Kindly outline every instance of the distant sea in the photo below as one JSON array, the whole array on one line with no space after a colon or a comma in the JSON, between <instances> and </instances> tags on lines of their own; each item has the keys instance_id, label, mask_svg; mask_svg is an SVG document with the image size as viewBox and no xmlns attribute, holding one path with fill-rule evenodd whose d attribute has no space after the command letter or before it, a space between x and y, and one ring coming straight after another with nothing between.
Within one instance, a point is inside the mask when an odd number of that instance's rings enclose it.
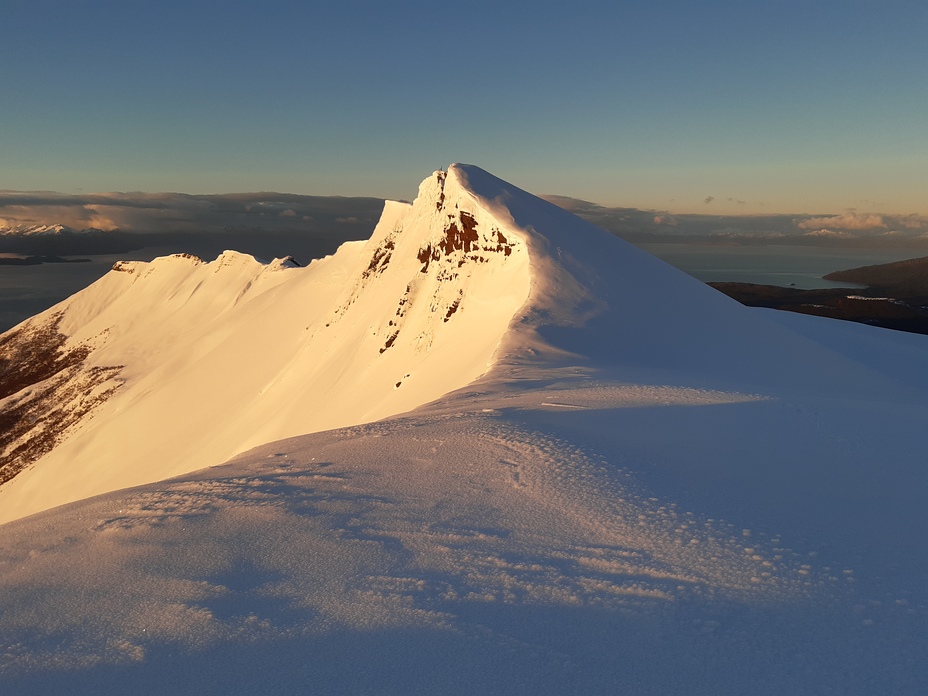
<instances>
[{"instance_id":1,"label":"distant sea","mask_svg":"<svg viewBox=\"0 0 928 696\"><path fill-rule=\"evenodd\" d=\"M822 276L835 271L928 256L928 244L890 249L836 248L784 245L760 245L726 246L675 243L671 244L639 244L638 246L668 263L705 282L740 282L782 286L794 286L799 289L814 289L836 287L850 287L849 283L839 283L823 280Z\"/></svg>"},{"instance_id":2,"label":"distant sea","mask_svg":"<svg viewBox=\"0 0 928 696\"><path fill-rule=\"evenodd\" d=\"M928 245L891 249L829 248L781 245L759 246L719 246L715 245L667 243L663 244L639 244L641 248L702 281L748 282L810 289L828 287L849 286L822 280L821 276L830 272L867 265L885 263L928 255ZM0 331L4 331L33 315L44 310L90 284L106 273L116 260L149 260L157 256L172 253L174 249L150 247L126 254L83 257L91 259L89 263L60 264L46 264L35 266L0 266Z\"/></svg>"},{"instance_id":3,"label":"distant sea","mask_svg":"<svg viewBox=\"0 0 928 696\"><path fill-rule=\"evenodd\" d=\"M107 273L117 260L149 260L158 256L172 253L171 249L147 248L131 252L114 255L88 255L68 258L85 258L91 260L86 263L44 264L32 266L18 266L0 265L0 331L5 331L31 316L43 311L94 282Z\"/></svg>"}]
</instances>

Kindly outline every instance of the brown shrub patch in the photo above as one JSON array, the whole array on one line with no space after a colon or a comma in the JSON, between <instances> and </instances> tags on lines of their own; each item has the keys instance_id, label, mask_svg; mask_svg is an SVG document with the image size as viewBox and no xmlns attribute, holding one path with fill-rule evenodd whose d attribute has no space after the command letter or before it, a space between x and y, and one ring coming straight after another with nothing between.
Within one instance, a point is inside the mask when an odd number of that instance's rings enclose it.
<instances>
[{"instance_id":1,"label":"brown shrub patch","mask_svg":"<svg viewBox=\"0 0 928 696\"><path fill-rule=\"evenodd\" d=\"M66 337L58 331L60 315L39 326L28 326L0 337L0 398L10 397L0 411L0 484L10 480L28 466L52 450L66 435L68 431L108 398L120 385L115 379L121 367L85 367L85 361L90 351L86 346L65 351Z\"/></svg>"}]
</instances>

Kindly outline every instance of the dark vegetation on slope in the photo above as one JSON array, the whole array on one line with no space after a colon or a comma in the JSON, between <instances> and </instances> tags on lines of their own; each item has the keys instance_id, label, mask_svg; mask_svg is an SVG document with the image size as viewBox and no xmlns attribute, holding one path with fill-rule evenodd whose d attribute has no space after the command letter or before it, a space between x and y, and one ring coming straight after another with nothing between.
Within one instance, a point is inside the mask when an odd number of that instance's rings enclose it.
<instances>
[{"instance_id":1,"label":"dark vegetation on slope","mask_svg":"<svg viewBox=\"0 0 928 696\"><path fill-rule=\"evenodd\" d=\"M34 385L51 377L65 369L83 362L89 352L86 348L68 351L63 350L66 337L58 332L59 317L36 327L23 326L0 337L0 399L16 393L29 386Z\"/></svg>"},{"instance_id":2,"label":"dark vegetation on slope","mask_svg":"<svg viewBox=\"0 0 928 696\"><path fill-rule=\"evenodd\" d=\"M835 272L823 277L828 280L867 285L864 289L833 288L809 290L743 283L708 283L713 287L748 306L759 306L854 321L887 328L928 335L928 256L905 261L864 267Z\"/></svg>"},{"instance_id":3,"label":"dark vegetation on slope","mask_svg":"<svg viewBox=\"0 0 928 696\"><path fill-rule=\"evenodd\" d=\"M26 325L0 336L0 484L10 480L30 464L49 452L63 437L69 428L102 403L119 385L115 378L121 368L115 367L84 366L90 349L84 347L65 349L66 337L57 330L61 317L56 317L38 326Z\"/></svg>"}]
</instances>

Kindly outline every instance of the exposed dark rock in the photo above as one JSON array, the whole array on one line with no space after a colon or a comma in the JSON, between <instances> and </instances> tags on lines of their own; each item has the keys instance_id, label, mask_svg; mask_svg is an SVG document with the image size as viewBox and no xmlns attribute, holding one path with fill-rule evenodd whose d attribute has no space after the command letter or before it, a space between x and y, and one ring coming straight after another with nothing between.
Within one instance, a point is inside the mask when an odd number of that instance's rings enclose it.
<instances>
[{"instance_id":1,"label":"exposed dark rock","mask_svg":"<svg viewBox=\"0 0 928 696\"><path fill-rule=\"evenodd\" d=\"M460 296L455 299L449 307L444 318L443 317L443 322L447 322L451 317L459 308L462 300L462 292Z\"/></svg>"},{"instance_id":2,"label":"exposed dark rock","mask_svg":"<svg viewBox=\"0 0 928 696\"><path fill-rule=\"evenodd\" d=\"M391 238L387 238L375 251L367 268L362 274L363 279L382 273L386 268L390 260L395 249L395 241Z\"/></svg>"},{"instance_id":3,"label":"exposed dark rock","mask_svg":"<svg viewBox=\"0 0 928 696\"><path fill-rule=\"evenodd\" d=\"M461 225L460 229L454 220L445 228L445 234L438 245L439 250L446 256L457 250L469 253L475 248L479 238L476 221L473 216L461 210L459 215Z\"/></svg>"},{"instance_id":4,"label":"exposed dark rock","mask_svg":"<svg viewBox=\"0 0 928 696\"><path fill-rule=\"evenodd\" d=\"M422 264L421 273L427 273L431 262L450 256L455 252L463 252L463 256L456 261L456 265L459 269L467 262L485 263L490 261L485 253L501 253L509 257L514 247L497 228L493 228L488 239L481 240L475 216L460 210L456 219L454 215L448 215L450 221L444 230L444 235L434 246L430 243L419 250L417 257Z\"/></svg>"},{"instance_id":5,"label":"exposed dark rock","mask_svg":"<svg viewBox=\"0 0 928 696\"><path fill-rule=\"evenodd\" d=\"M383 347L379 351L380 354L384 353L388 349L393 346L399 334L399 330L396 330L388 337Z\"/></svg>"},{"instance_id":6,"label":"exposed dark rock","mask_svg":"<svg viewBox=\"0 0 928 696\"><path fill-rule=\"evenodd\" d=\"M446 173L442 171L437 174L439 185L440 183L441 188L438 201L436 203L436 209L440 211L443 207L445 199L444 189L444 185L446 178Z\"/></svg>"}]
</instances>

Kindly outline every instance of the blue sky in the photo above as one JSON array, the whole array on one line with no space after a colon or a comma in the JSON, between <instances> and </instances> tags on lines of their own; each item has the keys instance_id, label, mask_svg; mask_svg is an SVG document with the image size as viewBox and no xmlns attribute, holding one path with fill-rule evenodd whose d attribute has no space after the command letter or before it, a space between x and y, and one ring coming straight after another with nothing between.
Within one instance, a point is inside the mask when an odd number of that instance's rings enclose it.
<instances>
[{"instance_id":1,"label":"blue sky","mask_svg":"<svg viewBox=\"0 0 928 696\"><path fill-rule=\"evenodd\" d=\"M532 192L564 194L608 204L684 212L746 213L863 211L928 214L928 5L924 0L718 2L461 2L173 2L4 0L0 14L0 189L65 191L182 191L194 193L272 190L299 193L412 197L421 178L452 161L473 162Z\"/></svg>"}]
</instances>

